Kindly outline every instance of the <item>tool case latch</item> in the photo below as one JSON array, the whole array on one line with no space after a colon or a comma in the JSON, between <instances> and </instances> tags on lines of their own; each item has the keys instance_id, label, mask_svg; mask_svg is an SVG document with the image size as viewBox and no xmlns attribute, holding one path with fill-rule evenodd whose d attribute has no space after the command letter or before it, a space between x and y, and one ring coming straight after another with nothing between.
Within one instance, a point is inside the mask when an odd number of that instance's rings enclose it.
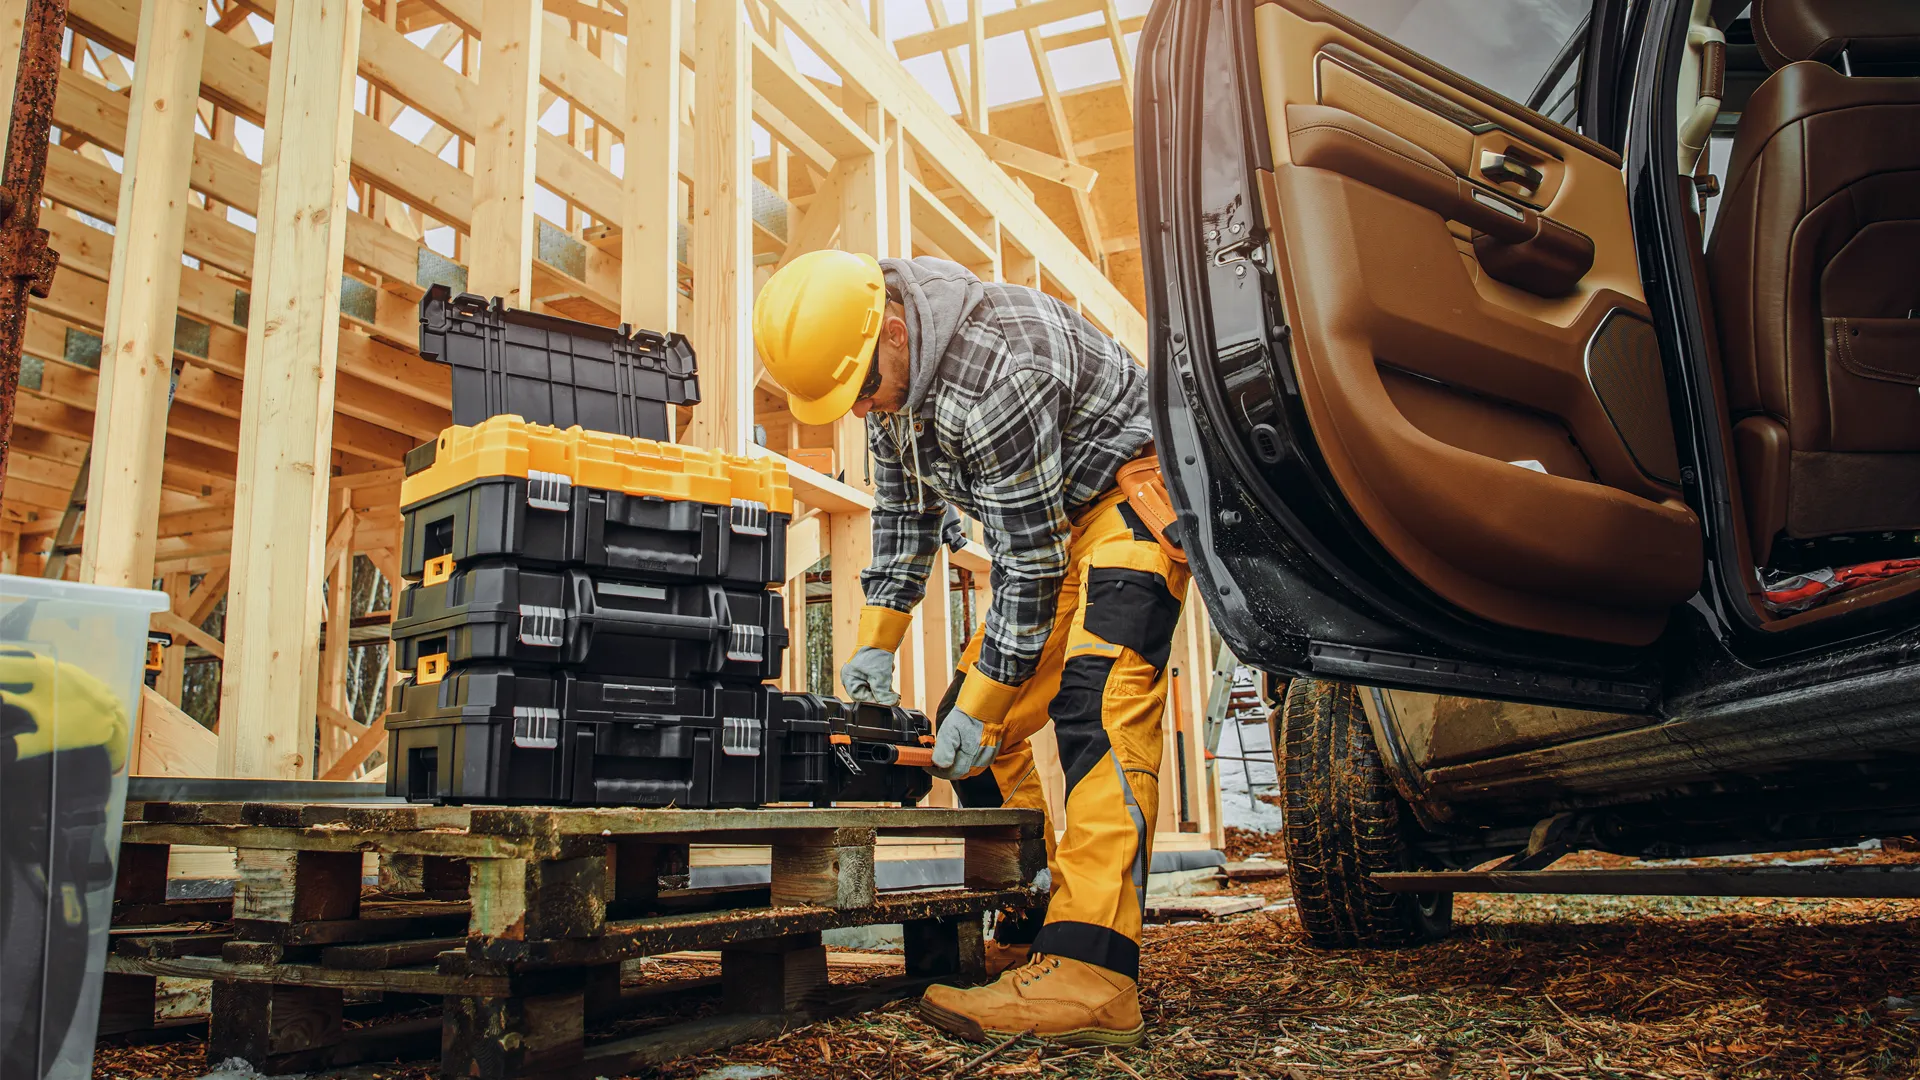
<instances>
[{"instance_id":1,"label":"tool case latch","mask_svg":"<svg viewBox=\"0 0 1920 1080\"><path fill-rule=\"evenodd\" d=\"M535 646L558 647L564 644L564 627L566 612L562 607L531 605L521 605L520 610L521 622L519 637L522 643Z\"/></svg>"},{"instance_id":2,"label":"tool case latch","mask_svg":"<svg viewBox=\"0 0 1920 1080\"><path fill-rule=\"evenodd\" d=\"M765 626L748 624L734 624L730 629L726 657L727 661L758 663L764 660L766 654L767 632Z\"/></svg>"},{"instance_id":3,"label":"tool case latch","mask_svg":"<svg viewBox=\"0 0 1920 1080\"><path fill-rule=\"evenodd\" d=\"M770 512L767 504L755 500L732 499L730 525L732 533L744 535L765 536L769 533Z\"/></svg>"},{"instance_id":4,"label":"tool case latch","mask_svg":"<svg viewBox=\"0 0 1920 1080\"><path fill-rule=\"evenodd\" d=\"M727 756L740 757L760 757L762 752L762 726L756 718L727 716L723 718L724 724L722 735L722 753Z\"/></svg>"},{"instance_id":5,"label":"tool case latch","mask_svg":"<svg viewBox=\"0 0 1920 1080\"><path fill-rule=\"evenodd\" d=\"M527 506L531 508L564 512L570 509L571 478L563 474L529 470L527 476Z\"/></svg>"},{"instance_id":6,"label":"tool case latch","mask_svg":"<svg viewBox=\"0 0 1920 1080\"><path fill-rule=\"evenodd\" d=\"M515 746L530 749L554 749L558 747L560 720L559 710L551 707L515 706L514 711L514 726L513 741Z\"/></svg>"}]
</instances>

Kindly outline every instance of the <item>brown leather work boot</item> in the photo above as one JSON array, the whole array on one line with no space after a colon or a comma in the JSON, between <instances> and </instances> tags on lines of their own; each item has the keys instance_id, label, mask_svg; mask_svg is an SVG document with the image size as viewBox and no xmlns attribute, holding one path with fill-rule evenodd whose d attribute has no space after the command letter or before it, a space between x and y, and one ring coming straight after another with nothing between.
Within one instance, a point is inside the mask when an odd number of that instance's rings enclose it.
<instances>
[{"instance_id":1,"label":"brown leather work boot","mask_svg":"<svg viewBox=\"0 0 1920 1080\"><path fill-rule=\"evenodd\" d=\"M985 942L985 960L986 970L989 975L997 976L1011 969L1025 965L1031 959L1031 946L1027 944L1007 944L992 940Z\"/></svg>"},{"instance_id":2,"label":"brown leather work boot","mask_svg":"<svg viewBox=\"0 0 1920 1080\"><path fill-rule=\"evenodd\" d=\"M1030 1030L1036 1036L1069 1045L1137 1046L1145 1032L1135 982L1121 974L1080 961L1054 956L1035 955L1027 965L1005 972L994 984L968 989L937 985L928 988L919 1006L928 1021L960 1037L977 1042Z\"/></svg>"}]
</instances>

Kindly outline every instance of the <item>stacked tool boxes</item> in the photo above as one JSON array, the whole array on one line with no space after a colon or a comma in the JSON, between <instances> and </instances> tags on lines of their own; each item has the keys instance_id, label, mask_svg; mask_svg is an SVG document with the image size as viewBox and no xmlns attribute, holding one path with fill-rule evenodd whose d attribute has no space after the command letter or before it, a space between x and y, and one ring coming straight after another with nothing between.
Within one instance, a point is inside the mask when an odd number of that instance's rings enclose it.
<instances>
[{"instance_id":1,"label":"stacked tool boxes","mask_svg":"<svg viewBox=\"0 0 1920 1080\"><path fill-rule=\"evenodd\" d=\"M410 583L396 598L393 642L407 679L395 689L389 719L389 792L423 801L703 807L751 806L770 801L913 800L928 789L922 769L885 767L923 761L928 724L908 710L861 708L773 690L788 640L783 599L769 588L783 579L793 499L784 466L656 440L670 431L670 406L697 400L692 352L681 337L611 329L513 310L436 287L422 304L422 355L453 363L454 426L409 454L403 488L402 572Z\"/></svg>"}]
</instances>

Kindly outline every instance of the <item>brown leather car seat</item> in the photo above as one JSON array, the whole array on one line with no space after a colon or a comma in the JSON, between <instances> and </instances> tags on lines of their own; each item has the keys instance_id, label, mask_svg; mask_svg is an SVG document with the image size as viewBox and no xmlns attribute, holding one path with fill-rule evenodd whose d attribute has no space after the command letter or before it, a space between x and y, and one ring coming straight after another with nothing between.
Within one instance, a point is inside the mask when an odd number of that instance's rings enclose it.
<instances>
[{"instance_id":1,"label":"brown leather car seat","mask_svg":"<svg viewBox=\"0 0 1920 1080\"><path fill-rule=\"evenodd\" d=\"M1755 40L1773 74L1753 93L1737 125L1722 205L1706 258L1721 332L1735 445L1756 562L1764 566L1775 539L1920 529L1920 76L1920 4L1907 0L1756 0L1751 16Z\"/></svg>"}]
</instances>

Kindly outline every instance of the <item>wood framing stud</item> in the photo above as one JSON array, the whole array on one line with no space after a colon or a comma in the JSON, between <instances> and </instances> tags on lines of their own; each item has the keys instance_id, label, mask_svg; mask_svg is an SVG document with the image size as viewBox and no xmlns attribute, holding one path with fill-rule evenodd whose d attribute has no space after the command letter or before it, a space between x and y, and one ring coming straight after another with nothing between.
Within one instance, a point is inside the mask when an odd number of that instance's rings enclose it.
<instances>
[{"instance_id":1,"label":"wood framing stud","mask_svg":"<svg viewBox=\"0 0 1920 1080\"><path fill-rule=\"evenodd\" d=\"M631 324L669 333L677 328L678 292L678 234L682 211L679 180L681 0L628 0L625 96L625 139L621 319Z\"/></svg>"},{"instance_id":2,"label":"wood framing stud","mask_svg":"<svg viewBox=\"0 0 1920 1080\"><path fill-rule=\"evenodd\" d=\"M532 264L537 244L533 205L540 97L543 15L540 0L488 0L483 6L473 197L473 225L468 289L481 295L503 297L511 307L532 308Z\"/></svg>"},{"instance_id":3,"label":"wood framing stud","mask_svg":"<svg viewBox=\"0 0 1920 1080\"><path fill-rule=\"evenodd\" d=\"M222 775L291 778L311 776L318 675L318 637L322 606L324 523L331 455L349 154L360 10L314 0L280 0L275 15L275 40L298 45L272 51L258 237L254 258L241 413L228 632L235 642L224 668L219 759Z\"/></svg>"},{"instance_id":4,"label":"wood framing stud","mask_svg":"<svg viewBox=\"0 0 1920 1080\"><path fill-rule=\"evenodd\" d=\"M195 138L194 123L206 29L205 0L148 0L140 8L139 41L127 125L107 302L86 506L91 519L111 525L85 531L80 580L121 587L150 588L152 583L184 236Z\"/></svg>"},{"instance_id":5,"label":"wood framing stud","mask_svg":"<svg viewBox=\"0 0 1920 1080\"><path fill-rule=\"evenodd\" d=\"M751 215L751 51L738 0L707 0L695 8L695 48L696 154L691 262L694 277L693 322L688 335L699 356L701 395L685 438L690 444L735 453L744 453L753 413L751 377L753 350L749 320L753 255Z\"/></svg>"}]
</instances>

